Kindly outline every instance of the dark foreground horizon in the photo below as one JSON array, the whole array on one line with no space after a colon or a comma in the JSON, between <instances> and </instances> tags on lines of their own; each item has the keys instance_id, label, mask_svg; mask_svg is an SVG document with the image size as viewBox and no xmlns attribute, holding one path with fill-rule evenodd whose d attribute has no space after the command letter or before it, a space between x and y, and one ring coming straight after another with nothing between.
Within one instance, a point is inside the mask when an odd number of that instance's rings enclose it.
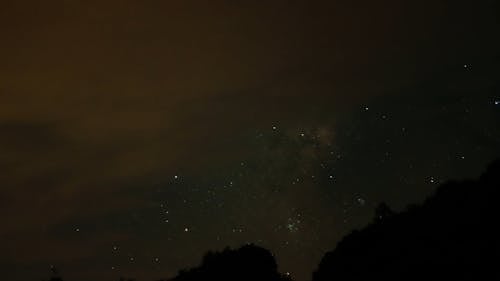
<instances>
[{"instance_id":1,"label":"dark foreground horizon","mask_svg":"<svg viewBox=\"0 0 500 281\"><path fill-rule=\"evenodd\" d=\"M213 0L0 0L0 254L0 280L27 281L51 278L51 265L67 281L115 281L121 276L146 281L175 277L181 268L201 266L198 270L183 274L184 278L197 278L233 257L236 272L248 271L245 245L257 245L273 254L277 268L268 263L259 275L309 281L314 271L316 278L360 277L365 272L380 273L385 267L368 264L373 260L385 259L388 267L397 267L401 255L412 264L419 262L394 249L380 235L405 245L418 238L421 252L437 243L424 231L436 231L442 239L448 219L441 209L426 208L437 214L424 220L434 230L420 230L420 213L405 212L408 204L420 204L443 183L477 177L500 153L500 0L271 0L267 1ZM455 257L448 248L467 240L458 235L455 242L447 241L441 250ZM202 266L204 252L218 251L210 265ZM491 199L472 194L474 210ZM374 212L399 214L374 222ZM387 248L386 256L379 257L381 247Z\"/></svg>"},{"instance_id":2,"label":"dark foreground horizon","mask_svg":"<svg viewBox=\"0 0 500 281\"><path fill-rule=\"evenodd\" d=\"M477 180L451 181L439 186L434 194L430 196L420 205L410 205L404 211L397 213L393 211L383 202L375 209L373 222L360 230L355 230L340 241L334 250L326 253L317 268L312 274L312 281L383 280L497 280L500 276L497 265L500 255L500 227L498 217L500 206L497 201L500 195L500 159L487 166L487 170ZM210 251L205 253L199 266L180 270L176 277L160 280L179 281L225 280L258 281L291 281L295 279L288 272L280 273L274 255L268 250L253 244L248 244L236 249L226 248L222 251ZM54 276L48 281L63 281L54 268ZM121 281L137 280L129 277L116 277Z\"/></svg>"}]
</instances>

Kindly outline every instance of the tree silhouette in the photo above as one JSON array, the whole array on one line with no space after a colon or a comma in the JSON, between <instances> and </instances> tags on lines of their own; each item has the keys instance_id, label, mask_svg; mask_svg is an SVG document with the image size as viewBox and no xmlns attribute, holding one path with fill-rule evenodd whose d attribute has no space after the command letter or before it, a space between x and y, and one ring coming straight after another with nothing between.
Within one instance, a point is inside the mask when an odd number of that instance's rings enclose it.
<instances>
[{"instance_id":1,"label":"tree silhouette","mask_svg":"<svg viewBox=\"0 0 500 281\"><path fill-rule=\"evenodd\" d=\"M499 207L498 202L500 186L500 160L490 165L487 171L477 181L450 182L438 188L435 194L427 199L421 206L413 206L398 214L392 213L385 203L376 208L376 221L360 231L354 231L339 242L335 250L325 254L317 269L313 274L313 281L376 280L473 280L500 279L497 263L500 258L500 224L498 219Z\"/></svg>"},{"instance_id":2,"label":"tree silhouette","mask_svg":"<svg viewBox=\"0 0 500 281\"><path fill-rule=\"evenodd\" d=\"M272 254L266 249L252 245L246 245L238 249L234 250L227 248L220 252L209 252L204 255L200 266L187 270L181 270L178 275L170 280L175 281L219 280L239 280L244 281L248 280L277 281L291 280L288 277L281 274L277 271L277 264Z\"/></svg>"},{"instance_id":3,"label":"tree silhouette","mask_svg":"<svg viewBox=\"0 0 500 281\"><path fill-rule=\"evenodd\" d=\"M376 207L375 212L375 219L376 221L385 219L386 218L390 217L395 214L394 213L390 207L384 202L382 202Z\"/></svg>"},{"instance_id":4,"label":"tree silhouette","mask_svg":"<svg viewBox=\"0 0 500 281\"><path fill-rule=\"evenodd\" d=\"M400 213L395 213L383 202L375 210L375 221L361 230L356 230L343 238L334 250L325 254L313 276L313 281L382 280L420 280L500 280L497 264L500 259L500 222L498 218L500 206L497 202L500 194L500 160L491 164L483 175L476 181L449 182L439 187L434 194L428 198L420 205L411 205ZM181 271L169 281L231 280L248 281L291 281L289 277L278 272L274 256L266 249L250 244L237 249L227 248L220 252L206 252L199 266ZM47 281L62 281L55 267L51 267L53 277ZM133 281L121 277L120 281Z\"/></svg>"}]
</instances>

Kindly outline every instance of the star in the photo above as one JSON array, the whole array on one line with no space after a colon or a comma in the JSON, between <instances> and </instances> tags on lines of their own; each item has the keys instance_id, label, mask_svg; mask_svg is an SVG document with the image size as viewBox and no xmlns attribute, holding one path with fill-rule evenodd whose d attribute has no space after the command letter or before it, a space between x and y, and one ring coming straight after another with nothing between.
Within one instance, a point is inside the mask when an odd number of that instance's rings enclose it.
<instances>
[{"instance_id":1,"label":"star","mask_svg":"<svg viewBox=\"0 0 500 281\"><path fill-rule=\"evenodd\" d=\"M287 221L286 227L289 232L294 233L292 232L297 232L299 230L299 226L301 222L300 219L288 218Z\"/></svg>"},{"instance_id":2,"label":"star","mask_svg":"<svg viewBox=\"0 0 500 281\"><path fill-rule=\"evenodd\" d=\"M359 197L355 200L357 200L358 204L362 206L365 205L366 201L364 198L360 197Z\"/></svg>"}]
</instances>

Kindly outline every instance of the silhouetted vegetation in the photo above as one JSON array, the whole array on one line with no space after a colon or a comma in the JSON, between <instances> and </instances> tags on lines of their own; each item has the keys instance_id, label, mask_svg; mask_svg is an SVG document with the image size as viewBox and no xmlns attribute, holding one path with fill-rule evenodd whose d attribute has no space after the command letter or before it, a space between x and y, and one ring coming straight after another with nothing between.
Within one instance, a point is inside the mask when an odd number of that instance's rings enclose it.
<instances>
[{"instance_id":1,"label":"silhouetted vegetation","mask_svg":"<svg viewBox=\"0 0 500 281\"><path fill-rule=\"evenodd\" d=\"M401 213L395 214L384 204L377 208L374 223L360 231L354 231L340 242L334 251L327 253L322 260L317 270L313 275L313 281L376 280L498 280L499 274L496 265L500 259L499 206L498 202L500 183L500 160L490 166L485 174L478 181L450 182L442 186L420 206L413 206Z\"/></svg>"},{"instance_id":2,"label":"silhouetted vegetation","mask_svg":"<svg viewBox=\"0 0 500 281\"><path fill-rule=\"evenodd\" d=\"M243 281L247 280L278 281L290 280L289 278L281 274L277 270L277 265L273 256L268 250L252 245L247 245L236 250L226 249L221 252L209 252L204 256L201 266L187 270L180 271L178 275L171 281L187 281L210 280L239 280Z\"/></svg>"},{"instance_id":3,"label":"silhouetted vegetation","mask_svg":"<svg viewBox=\"0 0 500 281\"><path fill-rule=\"evenodd\" d=\"M411 205L402 213L395 213L384 202L376 208L374 222L361 230L354 231L337 244L336 249L326 254L313 274L313 281L380 280L498 280L500 275L496 266L500 258L499 207L498 203L500 183L500 160L490 165L487 171L477 181L450 182L443 185L421 205ZM209 252L205 254L200 265L190 269L182 270L169 281L232 280L287 281L291 279L277 271L277 264L274 257L268 250L252 245L246 245L238 249L226 249L220 252ZM53 276L49 281L62 281L54 267Z\"/></svg>"}]
</instances>

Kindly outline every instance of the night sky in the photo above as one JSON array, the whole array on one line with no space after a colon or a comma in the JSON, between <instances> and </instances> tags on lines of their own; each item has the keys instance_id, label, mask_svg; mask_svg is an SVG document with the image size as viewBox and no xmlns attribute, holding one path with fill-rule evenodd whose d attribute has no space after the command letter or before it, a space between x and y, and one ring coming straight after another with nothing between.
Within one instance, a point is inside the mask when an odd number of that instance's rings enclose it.
<instances>
[{"instance_id":1,"label":"night sky","mask_svg":"<svg viewBox=\"0 0 500 281\"><path fill-rule=\"evenodd\" d=\"M383 201L396 210L425 199L444 181L478 176L490 161L500 156L500 5L497 0L343 1L67 1L23 1L1 0L0 7L0 275L4 281L40 280L49 276L53 265L67 281L117 280L120 275L145 280L173 277L179 269L198 265L204 252L253 243L273 251L281 272L289 272L297 281L307 281L325 252L333 249L341 237L373 220L374 207Z\"/></svg>"}]
</instances>

